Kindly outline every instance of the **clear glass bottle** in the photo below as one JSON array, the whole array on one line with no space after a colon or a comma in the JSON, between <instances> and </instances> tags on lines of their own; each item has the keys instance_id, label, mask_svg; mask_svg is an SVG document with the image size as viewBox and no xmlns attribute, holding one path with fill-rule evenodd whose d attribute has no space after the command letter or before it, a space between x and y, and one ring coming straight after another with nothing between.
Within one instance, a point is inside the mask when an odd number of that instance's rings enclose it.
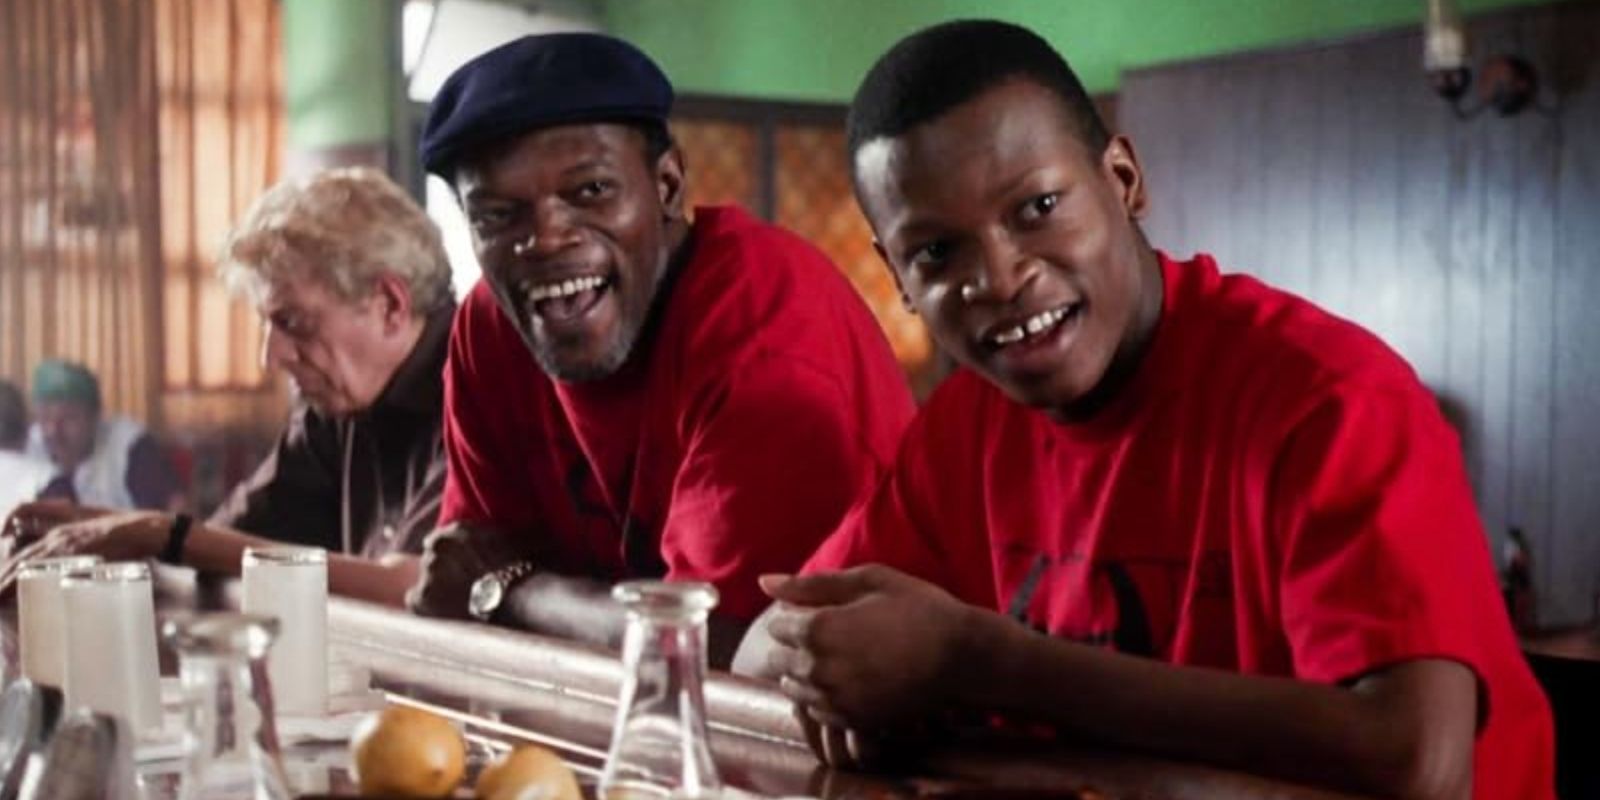
<instances>
[{"instance_id":1,"label":"clear glass bottle","mask_svg":"<svg viewBox=\"0 0 1600 800\"><path fill-rule=\"evenodd\" d=\"M38 770L27 769L18 797L34 800L54 800L58 798L96 798L100 800L140 800L146 795L135 771L133 749L134 733L128 720L94 711L84 706L65 716L55 730L45 750Z\"/></svg>"},{"instance_id":2,"label":"clear glass bottle","mask_svg":"<svg viewBox=\"0 0 1600 800\"><path fill-rule=\"evenodd\" d=\"M266 657L277 634L277 621L271 617L234 613L215 613L172 619L164 628L164 636L179 654L181 682L184 694L186 729L184 767L178 796L183 800L287 800L292 797L280 757Z\"/></svg>"},{"instance_id":3,"label":"clear glass bottle","mask_svg":"<svg viewBox=\"0 0 1600 800\"><path fill-rule=\"evenodd\" d=\"M709 747L703 690L707 653L705 638L707 614L719 602L716 590L708 584L687 582L635 581L616 585L612 595L627 611L627 623L622 654L624 672L612 739L599 787L601 800L622 800L635 797L705 798L719 795L721 787Z\"/></svg>"}]
</instances>

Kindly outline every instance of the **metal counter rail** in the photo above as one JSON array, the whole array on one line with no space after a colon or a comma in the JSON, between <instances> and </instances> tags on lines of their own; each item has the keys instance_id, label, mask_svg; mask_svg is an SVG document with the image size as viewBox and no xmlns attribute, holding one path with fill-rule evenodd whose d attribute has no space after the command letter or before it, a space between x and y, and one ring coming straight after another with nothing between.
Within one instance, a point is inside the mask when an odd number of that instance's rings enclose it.
<instances>
[{"instance_id":1,"label":"metal counter rail","mask_svg":"<svg viewBox=\"0 0 1600 800\"><path fill-rule=\"evenodd\" d=\"M621 683L621 666L614 654L579 644L478 624L420 618L364 603L334 597L329 604L329 639L372 653L391 653L397 658L383 662L393 670L447 681L436 671L451 670L589 702L613 706ZM709 676L704 692L712 728L805 748L805 738L792 713L789 701L776 691L753 681L720 672Z\"/></svg>"},{"instance_id":2,"label":"metal counter rail","mask_svg":"<svg viewBox=\"0 0 1600 800\"><path fill-rule=\"evenodd\" d=\"M1119 798L1333 800L1346 796L1225 770L1076 745L1037 742L964 740L939 745L893 775L863 775L821 767L810 753L787 698L760 683L715 673L704 687L715 757L725 780L736 788L772 795L808 795L826 798L967 797L1071 796L1078 789L1091 789L1090 797ZM337 597L329 604L329 637L334 657L371 670L374 686L392 694L394 702L426 704L449 714L474 732L496 740L536 742L556 750L582 773L593 774L605 757L622 670L615 655L583 645L478 624L428 619Z\"/></svg>"}]
</instances>

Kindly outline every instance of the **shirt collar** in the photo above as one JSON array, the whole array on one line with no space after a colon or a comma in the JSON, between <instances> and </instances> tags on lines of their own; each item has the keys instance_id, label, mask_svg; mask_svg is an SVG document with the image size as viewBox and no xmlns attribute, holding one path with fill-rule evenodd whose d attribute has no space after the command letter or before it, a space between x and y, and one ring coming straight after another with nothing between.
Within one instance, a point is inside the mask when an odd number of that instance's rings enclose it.
<instances>
[{"instance_id":1,"label":"shirt collar","mask_svg":"<svg viewBox=\"0 0 1600 800\"><path fill-rule=\"evenodd\" d=\"M456 307L453 301L430 315L416 344L397 369L389 383L374 403L369 412L390 409L422 414L437 414L442 406L443 386L442 377L447 351L452 318Z\"/></svg>"}]
</instances>

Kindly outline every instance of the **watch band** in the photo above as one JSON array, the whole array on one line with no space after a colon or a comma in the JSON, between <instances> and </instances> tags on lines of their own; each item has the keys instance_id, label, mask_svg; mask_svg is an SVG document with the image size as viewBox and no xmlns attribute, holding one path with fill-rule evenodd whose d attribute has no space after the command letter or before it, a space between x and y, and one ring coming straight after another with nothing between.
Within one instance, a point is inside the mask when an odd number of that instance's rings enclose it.
<instances>
[{"instance_id":1,"label":"watch band","mask_svg":"<svg viewBox=\"0 0 1600 800\"><path fill-rule=\"evenodd\" d=\"M193 518L187 514L180 513L175 515L169 528L166 542L158 557L161 562L172 565L183 565L183 552L185 544L193 525Z\"/></svg>"},{"instance_id":2,"label":"watch band","mask_svg":"<svg viewBox=\"0 0 1600 800\"><path fill-rule=\"evenodd\" d=\"M501 584L507 594L521 580L534 572L537 566L531 561L523 560L496 569L492 573Z\"/></svg>"}]
</instances>

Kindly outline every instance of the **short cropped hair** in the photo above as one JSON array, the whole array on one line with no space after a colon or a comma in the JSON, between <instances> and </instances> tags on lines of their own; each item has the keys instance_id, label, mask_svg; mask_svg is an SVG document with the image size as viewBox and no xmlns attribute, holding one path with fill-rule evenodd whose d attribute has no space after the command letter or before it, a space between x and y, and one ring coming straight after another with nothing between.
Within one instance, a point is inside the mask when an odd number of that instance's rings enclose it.
<instances>
[{"instance_id":1,"label":"short cropped hair","mask_svg":"<svg viewBox=\"0 0 1600 800\"><path fill-rule=\"evenodd\" d=\"M847 146L852 176L859 148L878 138L896 137L943 114L1008 79L1025 78L1056 94L1075 129L1074 133L1095 156L1103 152L1111 137L1091 98L1065 59L1043 38L1025 28L1009 23L991 20L961 20L934 25L900 40L871 67L854 97L847 117Z\"/></svg>"},{"instance_id":2,"label":"short cropped hair","mask_svg":"<svg viewBox=\"0 0 1600 800\"><path fill-rule=\"evenodd\" d=\"M28 415L22 392L16 385L8 381L0 380L0 450L20 449L26 440L28 425Z\"/></svg>"},{"instance_id":3,"label":"short cropped hair","mask_svg":"<svg viewBox=\"0 0 1600 800\"><path fill-rule=\"evenodd\" d=\"M453 302L450 267L439 230L409 195L380 171L365 167L346 167L327 170L278 184L257 200L229 234L221 250L218 269L225 286L233 293L259 299L275 280L308 275L345 301L355 301L371 293L377 277L387 272L407 283L416 315L425 316Z\"/></svg>"}]
</instances>

